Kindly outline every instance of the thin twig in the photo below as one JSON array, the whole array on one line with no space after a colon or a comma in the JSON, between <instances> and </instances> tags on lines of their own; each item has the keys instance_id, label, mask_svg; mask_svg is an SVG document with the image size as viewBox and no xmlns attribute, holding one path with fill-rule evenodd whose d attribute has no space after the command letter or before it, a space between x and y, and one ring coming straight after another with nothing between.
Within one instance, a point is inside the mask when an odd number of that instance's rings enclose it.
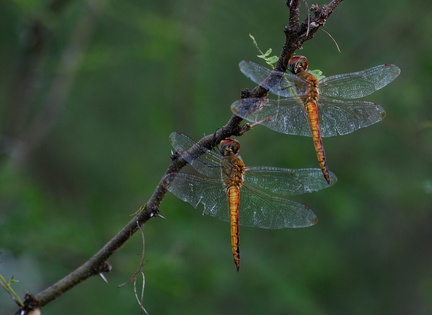
<instances>
[{"instance_id":1,"label":"thin twig","mask_svg":"<svg viewBox=\"0 0 432 315\"><path fill-rule=\"evenodd\" d=\"M335 38L327 31L323 28L319 29L331 38L330 39L334 42L334 43L339 53L341 53L340 47L339 46Z\"/></svg>"},{"instance_id":2,"label":"thin twig","mask_svg":"<svg viewBox=\"0 0 432 315\"><path fill-rule=\"evenodd\" d=\"M11 285L11 282L12 284L14 280L12 278L10 281L6 281L4 277L0 274L0 286L4 288L4 289L18 305L19 306L23 307L24 305L24 304L16 293L13 289Z\"/></svg>"},{"instance_id":3,"label":"thin twig","mask_svg":"<svg viewBox=\"0 0 432 315\"><path fill-rule=\"evenodd\" d=\"M135 272L130 278L130 279L123 283L119 285L118 286L118 287L122 287L131 282L135 280L138 275L141 272L145 262L144 263L145 253L145 240L144 233L142 230L141 226L140 226L137 221L137 225L139 229L140 234L142 238L142 249L140 262L139 266Z\"/></svg>"},{"instance_id":4,"label":"thin twig","mask_svg":"<svg viewBox=\"0 0 432 315\"><path fill-rule=\"evenodd\" d=\"M140 308L144 313L148 315L148 313L143 304L144 293L145 287L145 275L143 271L141 269L140 273L142 276L142 283L141 292L140 296L138 296L136 284L137 284L137 278L134 279L134 294L137 301L140 307Z\"/></svg>"}]
</instances>

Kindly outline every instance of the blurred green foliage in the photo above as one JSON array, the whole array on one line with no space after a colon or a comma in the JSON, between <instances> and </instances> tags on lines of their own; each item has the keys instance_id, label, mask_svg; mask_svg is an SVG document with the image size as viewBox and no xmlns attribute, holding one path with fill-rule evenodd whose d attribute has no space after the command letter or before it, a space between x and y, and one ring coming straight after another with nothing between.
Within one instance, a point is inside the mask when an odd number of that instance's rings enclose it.
<instances>
[{"instance_id":1,"label":"blurred green foliage","mask_svg":"<svg viewBox=\"0 0 432 315\"><path fill-rule=\"evenodd\" d=\"M0 63L0 120L2 128L14 122L8 121L14 89L29 40L26 33L31 22L38 19L47 27L47 39L34 73L35 79L30 88L18 91L29 98L22 129L30 128L32 121L45 107L54 83L73 76L73 86L65 90L59 112L46 122L50 128L25 157L19 147L0 161L0 272L7 280L12 276L20 281L15 288L19 294L36 293L50 285L83 263L117 232L152 193L170 161L170 147L167 138L171 131L181 131L196 139L221 127L231 116L229 105L240 96L240 89L255 86L239 73L237 65L242 58L260 62L248 34L252 33L263 48L271 47L276 55L284 40L283 27L288 20L288 12L282 1L210 1L182 0L170 3L155 1L66 1L60 14L46 12L49 1L20 1L0 2ZM153 219L144 226L146 245L144 270L146 277L144 305L151 314L428 314L432 311L432 251L429 244L432 234L432 111L430 106L432 3L428 1L380 1L343 1L324 27L337 41L343 53L338 52L331 39L321 31L298 52L309 57L311 69L320 69L327 75L361 70L383 63L394 63L402 69L401 76L387 87L367 98L383 105L388 115L383 122L346 136L324 139L330 169L337 174L339 181L333 188L294 199L308 205L318 213L320 222L312 228L274 231L246 228L241 229L242 266L239 275L235 272L229 245L229 225L205 216L169 194L161 206L167 220ZM109 260L114 269L108 276L109 286L96 277L84 282L45 308L42 314L138 314L139 308L134 298L132 285L116 288L131 276L140 263L141 238L136 236ZM311 138L279 135L262 126L242 136L242 156L246 164L297 168L317 166ZM91 19L82 35L91 34L90 40L70 49L69 45L85 14ZM0 313L10 313L16 309L6 294L0 295ZM79 60L74 68L58 68L64 55L69 63Z\"/></svg>"}]
</instances>

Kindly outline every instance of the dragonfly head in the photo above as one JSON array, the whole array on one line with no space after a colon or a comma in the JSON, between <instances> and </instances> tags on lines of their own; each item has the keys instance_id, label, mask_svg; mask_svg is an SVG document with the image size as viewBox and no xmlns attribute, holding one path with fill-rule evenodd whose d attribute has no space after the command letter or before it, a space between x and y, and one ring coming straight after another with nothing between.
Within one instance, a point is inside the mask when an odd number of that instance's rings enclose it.
<instances>
[{"instance_id":1,"label":"dragonfly head","mask_svg":"<svg viewBox=\"0 0 432 315\"><path fill-rule=\"evenodd\" d=\"M220 144L220 151L223 156L233 156L237 154L240 149L240 143L238 140L232 139L224 139L226 140L222 140Z\"/></svg>"},{"instance_id":2,"label":"dragonfly head","mask_svg":"<svg viewBox=\"0 0 432 315\"><path fill-rule=\"evenodd\" d=\"M306 71L308 68L308 61L306 57L304 56L295 56L291 58L288 63L288 69L291 73L296 74Z\"/></svg>"}]
</instances>

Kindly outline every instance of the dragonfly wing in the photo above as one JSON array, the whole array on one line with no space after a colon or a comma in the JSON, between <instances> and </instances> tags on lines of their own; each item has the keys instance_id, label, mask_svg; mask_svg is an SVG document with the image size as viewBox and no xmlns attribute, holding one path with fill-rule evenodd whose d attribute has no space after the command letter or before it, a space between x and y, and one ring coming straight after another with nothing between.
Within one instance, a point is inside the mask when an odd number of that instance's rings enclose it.
<instances>
[{"instance_id":1,"label":"dragonfly wing","mask_svg":"<svg viewBox=\"0 0 432 315\"><path fill-rule=\"evenodd\" d=\"M211 177L220 177L220 165L221 155L213 151L208 149L201 146L192 139L186 135L182 133L178 132L172 132L169 137L170 142L174 149L193 167L199 172L204 175ZM190 153L192 151L195 153Z\"/></svg>"},{"instance_id":2,"label":"dragonfly wing","mask_svg":"<svg viewBox=\"0 0 432 315\"><path fill-rule=\"evenodd\" d=\"M307 136L311 136L311 133L306 111L304 110L304 106L299 98L285 98L276 100L253 98L236 100L231 106L231 109L234 114L250 122L261 124L275 131L286 134Z\"/></svg>"},{"instance_id":3,"label":"dragonfly wing","mask_svg":"<svg viewBox=\"0 0 432 315\"><path fill-rule=\"evenodd\" d=\"M369 95L385 86L394 80L400 73L400 69L396 66L392 64L385 64L377 66L362 71L325 77L324 79L320 80L318 88L321 95L342 99L357 99Z\"/></svg>"},{"instance_id":4,"label":"dragonfly wing","mask_svg":"<svg viewBox=\"0 0 432 315\"><path fill-rule=\"evenodd\" d=\"M322 137L329 137L339 135L343 135L351 133L357 130L374 124L382 120L385 116L385 110L378 104L365 101L342 101L334 99L330 99L322 96L319 101L319 121Z\"/></svg>"},{"instance_id":5,"label":"dragonfly wing","mask_svg":"<svg viewBox=\"0 0 432 315\"><path fill-rule=\"evenodd\" d=\"M243 186L240 195L240 225L270 229L293 228L307 227L317 223L317 218L314 212L305 206L290 200L269 195L265 193ZM189 203L196 208L201 204L205 207L203 214L210 215L224 221L229 221L226 195L221 183L216 180L203 178L183 173L165 175L171 182L167 189L181 200Z\"/></svg>"},{"instance_id":6,"label":"dragonfly wing","mask_svg":"<svg viewBox=\"0 0 432 315\"><path fill-rule=\"evenodd\" d=\"M240 225L270 229L295 228L307 227L313 225L318 221L317 217L313 211L307 207L303 205L290 200L269 195L259 191L251 190L247 187L243 186L241 191L240 210Z\"/></svg>"},{"instance_id":7,"label":"dragonfly wing","mask_svg":"<svg viewBox=\"0 0 432 315\"><path fill-rule=\"evenodd\" d=\"M183 173L173 173L165 176L170 182L170 183L167 189L177 197L185 202L189 203L196 209L201 203L204 207L203 214L213 216L224 221L229 221L226 194L221 182L215 179L205 178Z\"/></svg>"},{"instance_id":8,"label":"dragonfly wing","mask_svg":"<svg viewBox=\"0 0 432 315\"><path fill-rule=\"evenodd\" d=\"M263 191L270 194L274 194L283 197L297 195L321 190L331 186L337 182L337 178L334 173L330 172L330 186L323 177L320 169L316 168L292 169L272 167L262 166L257 167L247 167L245 176L244 177L244 185L256 191Z\"/></svg>"},{"instance_id":9,"label":"dragonfly wing","mask_svg":"<svg viewBox=\"0 0 432 315\"><path fill-rule=\"evenodd\" d=\"M267 68L253 62L244 60L239 63L240 70L243 74L251 80L256 83L268 90L274 94L285 97L290 97L297 96L298 91L295 89L296 83L300 86L305 86L306 82L302 79L293 74L276 71L273 71Z\"/></svg>"}]
</instances>

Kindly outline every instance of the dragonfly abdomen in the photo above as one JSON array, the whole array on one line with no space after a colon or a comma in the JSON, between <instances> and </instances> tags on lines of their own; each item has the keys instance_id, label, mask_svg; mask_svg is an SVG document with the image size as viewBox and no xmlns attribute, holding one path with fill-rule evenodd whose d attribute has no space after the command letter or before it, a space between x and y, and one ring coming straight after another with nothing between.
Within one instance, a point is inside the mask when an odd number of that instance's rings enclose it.
<instances>
[{"instance_id":1,"label":"dragonfly abdomen","mask_svg":"<svg viewBox=\"0 0 432 315\"><path fill-rule=\"evenodd\" d=\"M305 110L306 110L310 127L316 153L319 164L325 179L330 184L330 174L328 169L324 147L320 130L319 119L318 107L316 102L310 101L305 104Z\"/></svg>"},{"instance_id":2,"label":"dragonfly abdomen","mask_svg":"<svg viewBox=\"0 0 432 315\"><path fill-rule=\"evenodd\" d=\"M238 157L234 155L225 156L222 161L222 179L226 188L226 192L228 203L231 238L232 254L237 271L239 271L240 262L239 233L239 216L240 194L240 189L244 182L243 176L246 170L243 161Z\"/></svg>"},{"instance_id":3,"label":"dragonfly abdomen","mask_svg":"<svg viewBox=\"0 0 432 315\"><path fill-rule=\"evenodd\" d=\"M239 272L240 260L240 241L239 220L239 216L240 194L240 188L237 186L230 186L227 190L227 196L229 208L230 227L232 252L235 265Z\"/></svg>"}]
</instances>

